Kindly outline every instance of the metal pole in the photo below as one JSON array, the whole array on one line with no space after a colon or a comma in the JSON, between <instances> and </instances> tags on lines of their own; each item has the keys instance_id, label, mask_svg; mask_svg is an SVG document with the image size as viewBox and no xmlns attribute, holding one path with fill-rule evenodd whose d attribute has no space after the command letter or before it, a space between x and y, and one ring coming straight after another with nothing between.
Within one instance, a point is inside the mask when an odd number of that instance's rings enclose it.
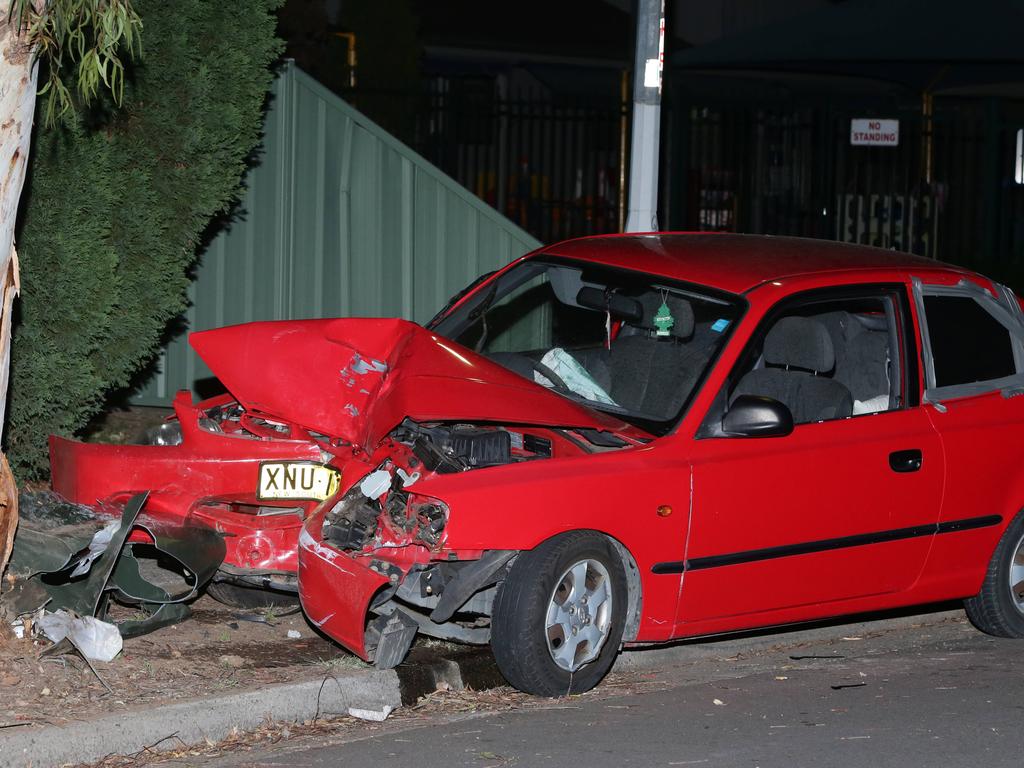
<instances>
[{"instance_id":1,"label":"metal pole","mask_svg":"<svg viewBox=\"0 0 1024 768\"><path fill-rule=\"evenodd\" d=\"M923 175L924 181L930 186L932 182L933 148L933 97L931 92L926 90L922 95L922 124L923 142L922 153Z\"/></svg>"},{"instance_id":2,"label":"metal pole","mask_svg":"<svg viewBox=\"0 0 1024 768\"><path fill-rule=\"evenodd\" d=\"M661 89L664 49L664 0L638 0L636 51L634 73L632 134L630 164L629 211L625 230L630 232L657 231L657 218Z\"/></svg>"},{"instance_id":3,"label":"metal pole","mask_svg":"<svg viewBox=\"0 0 1024 768\"><path fill-rule=\"evenodd\" d=\"M620 232L624 231L626 215L626 190L627 144L628 121L627 114L627 104L629 87L628 82L628 70L623 70L621 74L621 86L619 107L620 111L619 134L619 163L618 196L617 206L618 214L617 225Z\"/></svg>"}]
</instances>

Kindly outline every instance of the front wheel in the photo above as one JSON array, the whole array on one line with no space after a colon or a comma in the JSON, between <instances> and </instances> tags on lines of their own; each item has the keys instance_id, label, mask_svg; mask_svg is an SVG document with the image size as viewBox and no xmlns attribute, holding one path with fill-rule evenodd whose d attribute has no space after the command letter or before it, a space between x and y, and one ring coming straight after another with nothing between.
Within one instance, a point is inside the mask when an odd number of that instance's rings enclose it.
<instances>
[{"instance_id":1,"label":"front wheel","mask_svg":"<svg viewBox=\"0 0 1024 768\"><path fill-rule=\"evenodd\" d=\"M1004 532L990 561L981 590L976 596L965 600L965 609L968 617L974 626L988 634L1000 637L1015 638L1024 638L1024 511L1017 515Z\"/></svg>"},{"instance_id":2,"label":"front wheel","mask_svg":"<svg viewBox=\"0 0 1024 768\"><path fill-rule=\"evenodd\" d=\"M623 632L627 590L623 565L611 542L598 533L582 531L559 536L519 555L497 593L493 607L491 645L500 671L513 686L527 693L552 697L587 691L597 685L611 667L618 652Z\"/></svg>"}]
</instances>

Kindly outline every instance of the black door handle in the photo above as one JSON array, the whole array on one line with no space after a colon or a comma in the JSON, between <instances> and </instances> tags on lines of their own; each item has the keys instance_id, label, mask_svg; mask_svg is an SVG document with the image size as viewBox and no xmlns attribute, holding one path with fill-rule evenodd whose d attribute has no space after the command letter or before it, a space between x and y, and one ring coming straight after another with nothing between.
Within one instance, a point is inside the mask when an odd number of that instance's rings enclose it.
<instances>
[{"instance_id":1,"label":"black door handle","mask_svg":"<svg viewBox=\"0 0 1024 768\"><path fill-rule=\"evenodd\" d=\"M923 457L921 449L908 449L906 450L896 451L889 454L889 465L892 470L899 473L905 473L918 471L922 467Z\"/></svg>"}]
</instances>

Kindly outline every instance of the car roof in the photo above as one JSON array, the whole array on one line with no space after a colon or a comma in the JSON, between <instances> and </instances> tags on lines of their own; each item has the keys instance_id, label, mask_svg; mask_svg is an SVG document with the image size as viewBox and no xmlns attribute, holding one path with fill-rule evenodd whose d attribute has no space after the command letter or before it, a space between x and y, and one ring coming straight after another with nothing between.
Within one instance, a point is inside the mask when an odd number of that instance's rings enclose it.
<instances>
[{"instance_id":1,"label":"car roof","mask_svg":"<svg viewBox=\"0 0 1024 768\"><path fill-rule=\"evenodd\" d=\"M948 264L898 251L815 239L756 235L669 232L660 233L596 236L563 241L541 249L539 253L595 262L611 266L640 271L708 286L733 293L742 293L766 282L799 275L822 274L855 270L888 271L901 274L912 269L933 272L937 270L967 276L975 273Z\"/></svg>"}]
</instances>

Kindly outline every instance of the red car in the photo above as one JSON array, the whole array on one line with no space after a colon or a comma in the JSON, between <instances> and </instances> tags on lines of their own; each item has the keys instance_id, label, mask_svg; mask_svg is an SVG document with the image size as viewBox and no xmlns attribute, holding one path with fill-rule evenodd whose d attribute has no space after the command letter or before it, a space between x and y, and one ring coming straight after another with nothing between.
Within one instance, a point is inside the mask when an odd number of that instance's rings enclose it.
<instances>
[{"instance_id":1,"label":"red car","mask_svg":"<svg viewBox=\"0 0 1024 768\"><path fill-rule=\"evenodd\" d=\"M255 378L244 355L224 383L243 403L342 440L352 454L331 464L341 474L337 492L312 512L299 538L299 595L309 620L356 654L385 667L399 663L416 633L490 644L505 678L522 690L548 696L586 690L603 678L623 643L630 646L963 597L969 617L984 632L1024 637L1024 479L1018 447L1024 419L1024 312L1012 291L967 270L884 250L808 240L726 235L653 234L580 239L540 249L471 287L424 328L398 320L342 320L254 325L221 330L223 346L255 351L286 364L283 373Z\"/></svg>"},{"instance_id":2,"label":"red car","mask_svg":"<svg viewBox=\"0 0 1024 768\"><path fill-rule=\"evenodd\" d=\"M522 690L547 695L586 690L602 679L622 647L961 597L974 624L993 634L1024 637L1024 481L1013 445L1024 420L1024 335L1024 314L1013 292L969 271L893 252L810 240L722 235L654 234L589 238L546 247L471 285L424 328L402 320L353 319L255 323L193 334L191 342L231 394L196 406L182 397L159 445L114 447L53 442L54 487L76 501L116 506L130 491L151 490L148 512L199 518L227 534L228 555L213 587L253 599L249 586L294 591L297 553L298 595L311 622L363 658L387 668L402 661L416 633L491 646L504 676Z\"/></svg>"}]
</instances>

